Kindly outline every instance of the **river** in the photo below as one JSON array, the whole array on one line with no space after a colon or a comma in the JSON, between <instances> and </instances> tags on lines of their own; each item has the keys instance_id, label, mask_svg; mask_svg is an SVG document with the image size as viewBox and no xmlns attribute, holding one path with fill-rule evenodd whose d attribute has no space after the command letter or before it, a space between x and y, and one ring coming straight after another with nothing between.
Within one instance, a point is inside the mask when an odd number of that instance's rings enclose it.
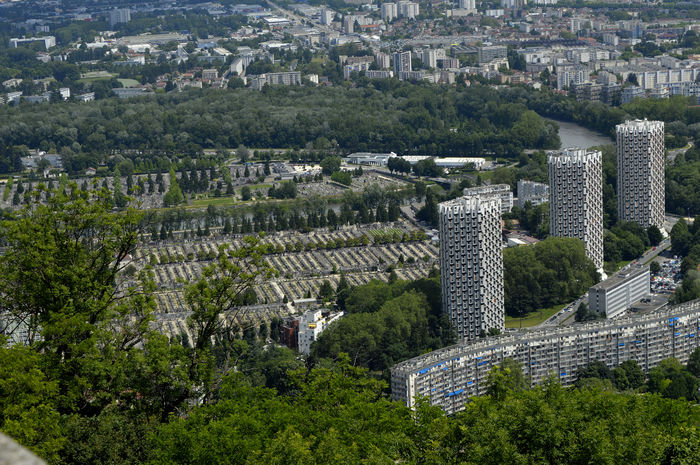
<instances>
[{"instance_id":1,"label":"river","mask_svg":"<svg viewBox=\"0 0 700 465\"><path fill-rule=\"evenodd\" d=\"M594 146L610 144L614 144L614 140L600 133L595 132L588 129L575 123L558 121L547 118L551 121L555 121L559 126L559 135L561 142L561 148L576 147L587 149Z\"/></svg>"}]
</instances>

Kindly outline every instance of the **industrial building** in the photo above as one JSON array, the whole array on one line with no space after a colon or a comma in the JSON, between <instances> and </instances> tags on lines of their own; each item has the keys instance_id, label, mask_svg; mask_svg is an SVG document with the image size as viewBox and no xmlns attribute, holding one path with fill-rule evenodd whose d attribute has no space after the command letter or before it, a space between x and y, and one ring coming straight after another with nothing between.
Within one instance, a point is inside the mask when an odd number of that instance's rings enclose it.
<instances>
[{"instance_id":1,"label":"industrial building","mask_svg":"<svg viewBox=\"0 0 700 465\"><path fill-rule=\"evenodd\" d=\"M10 38L10 48L16 48L28 44L35 42L42 42L47 50L52 47L56 46L56 41L54 36L46 36L42 37L20 38Z\"/></svg>"},{"instance_id":2,"label":"industrial building","mask_svg":"<svg viewBox=\"0 0 700 465\"><path fill-rule=\"evenodd\" d=\"M500 199L498 195L482 196L476 195L469 197L462 197L439 204L439 222L441 289L443 311L447 313L461 340L473 340L493 329L503 330L505 321Z\"/></svg>"},{"instance_id":3,"label":"industrial building","mask_svg":"<svg viewBox=\"0 0 700 465\"><path fill-rule=\"evenodd\" d=\"M351 154L347 156L348 163L355 164L375 166L387 166L390 158L398 156L395 153L391 152L387 154L379 153L360 152L356 152Z\"/></svg>"},{"instance_id":4,"label":"industrial building","mask_svg":"<svg viewBox=\"0 0 700 465\"><path fill-rule=\"evenodd\" d=\"M664 175L664 123L660 121L634 120L616 126L617 138L616 142L617 160L617 183L618 219L625 221L633 221L646 228L654 224L663 232L665 206Z\"/></svg>"},{"instance_id":5,"label":"industrial building","mask_svg":"<svg viewBox=\"0 0 700 465\"><path fill-rule=\"evenodd\" d=\"M589 291L589 310L605 315L608 318L614 318L630 308L633 303L641 299L650 295L650 271L648 266L636 265L631 266L612 277L591 287Z\"/></svg>"},{"instance_id":6,"label":"industrial building","mask_svg":"<svg viewBox=\"0 0 700 465\"><path fill-rule=\"evenodd\" d=\"M422 155L406 155L401 157L408 161L412 165L429 158L433 158L433 159L437 167L452 169L450 168L461 168L469 164L473 164L474 169L479 170L483 169L486 165L486 161L484 158L476 157L434 157Z\"/></svg>"},{"instance_id":7,"label":"industrial building","mask_svg":"<svg viewBox=\"0 0 700 465\"><path fill-rule=\"evenodd\" d=\"M567 237L578 238L584 242L586 254L602 273L604 255L603 236L602 156L601 151L587 151L583 149L569 148L548 157L549 181L549 208L550 218L549 235L557 237Z\"/></svg>"},{"instance_id":8,"label":"industrial building","mask_svg":"<svg viewBox=\"0 0 700 465\"><path fill-rule=\"evenodd\" d=\"M485 394L487 388L486 379L490 370L508 357L522 363L524 375L534 386L554 375L564 385L571 385L576 379L578 370L594 361L601 361L612 369L627 360L635 360L646 373L663 360L672 357L685 364L690 354L700 345L697 335L700 330L700 299L671 307L667 307L642 315L628 316L613 320L599 320L587 323L527 331L486 338L445 348L404 361L392 367L392 399L404 402L411 408L415 405L416 396L427 397L432 405L441 406L448 414L462 410L470 397Z\"/></svg>"}]
</instances>

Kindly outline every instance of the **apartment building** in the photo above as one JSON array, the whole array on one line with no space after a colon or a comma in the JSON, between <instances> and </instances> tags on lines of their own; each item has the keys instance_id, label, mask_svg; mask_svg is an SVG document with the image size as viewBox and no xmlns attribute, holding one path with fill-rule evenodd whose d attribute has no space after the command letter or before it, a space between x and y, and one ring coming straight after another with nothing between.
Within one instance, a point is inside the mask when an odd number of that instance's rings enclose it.
<instances>
[{"instance_id":1,"label":"apartment building","mask_svg":"<svg viewBox=\"0 0 700 465\"><path fill-rule=\"evenodd\" d=\"M323 25L331 25L335 14L333 10L327 8L323 8L320 12L320 23Z\"/></svg>"},{"instance_id":2,"label":"apartment building","mask_svg":"<svg viewBox=\"0 0 700 465\"><path fill-rule=\"evenodd\" d=\"M114 27L116 25L120 23L125 23L130 22L131 18L131 13L129 9L114 9L109 11L109 23L110 27Z\"/></svg>"},{"instance_id":3,"label":"apartment building","mask_svg":"<svg viewBox=\"0 0 700 465\"><path fill-rule=\"evenodd\" d=\"M503 331L505 320L503 286L503 264L501 230L501 212L500 197L492 195L462 197L439 204L439 223L441 286L443 311L448 314L461 340L475 340L493 328Z\"/></svg>"},{"instance_id":4,"label":"apartment building","mask_svg":"<svg viewBox=\"0 0 700 465\"><path fill-rule=\"evenodd\" d=\"M639 316L624 317L613 320L598 320L586 323L528 331L524 331L467 342L428 353L400 363L393 367L391 385L393 400L405 402L409 407L415 406L416 396L427 397L432 405L440 406L449 414L463 410L469 398L485 394L487 389L486 379L490 370L508 357L522 363L524 376L534 385L541 383L553 375L564 385L571 385L576 379L578 370L595 361L601 361L612 369L627 360L635 360L646 373L666 358L673 357L686 364L690 354L700 345L698 334L700 330L700 299L672 307L668 307Z\"/></svg>"},{"instance_id":5,"label":"apartment building","mask_svg":"<svg viewBox=\"0 0 700 465\"><path fill-rule=\"evenodd\" d=\"M397 6L398 17L403 17L409 19L415 19L419 14L419 4L414 2L400 1Z\"/></svg>"},{"instance_id":6,"label":"apartment building","mask_svg":"<svg viewBox=\"0 0 700 465\"><path fill-rule=\"evenodd\" d=\"M629 86L623 88L621 92L621 104L625 104L630 102L636 98L646 98L646 94L644 90L640 87L636 86Z\"/></svg>"},{"instance_id":7,"label":"apartment building","mask_svg":"<svg viewBox=\"0 0 700 465\"><path fill-rule=\"evenodd\" d=\"M279 73L269 73L251 77L251 83L250 87L256 90L261 90L265 84L272 85L301 85L301 72L281 72Z\"/></svg>"},{"instance_id":8,"label":"apartment building","mask_svg":"<svg viewBox=\"0 0 700 465\"><path fill-rule=\"evenodd\" d=\"M549 232L551 236L580 238L584 243L586 254L601 271L603 267L603 209L602 186L602 155L600 151L587 151L583 149L569 148L548 157L549 183L549 201L550 223Z\"/></svg>"},{"instance_id":9,"label":"apartment building","mask_svg":"<svg viewBox=\"0 0 700 465\"><path fill-rule=\"evenodd\" d=\"M380 13L381 11L381 19L387 22L391 22L398 16L397 3L382 3Z\"/></svg>"},{"instance_id":10,"label":"apartment building","mask_svg":"<svg viewBox=\"0 0 700 465\"><path fill-rule=\"evenodd\" d=\"M375 54L375 59L378 66L382 70L390 68L390 55L385 53L379 52Z\"/></svg>"},{"instance_id":11,"label":"apartment building","mask_svg":"<svg viewBox=\"0 0 700 465\"><path fill-rule=\"evenodd\" d=\"M421 59L425 67L433 69L437 69L437 63L436 50L427 49L422 51L421 55Z\"/></svg>"},{"instance_id":12,"label":"apartment building","mask_svg":"<svg viewBox=\"0 0 700 465\"><path fill-rule=\"evenodd\" d=\"M411 55L411 51L406 51L404 52L397 52L393 54L393 59L394 75L398 76L402 72L412 72Z\"/></svg>"},{"instance_id":13,"label":"apartment building","mask_svg":"<svg viewBox=\"0 0 700 465\"><path fill-rule=\"evenodd\" d=\"M513 206L513 194L509 184L497 184L495 185L487 185L470 188L466 188L462 191L464 196L496 196L500 198L501 202L501 213L509 213Z\"/></svg>"},{"instance_id":14,"label":"apartment building","mask_svg":"<svg viewBox=\"0 0 700 465\"><path fill-rule=\"evenodd\" d=\"M650 271L648 266L638 265L633 265L612 277L593 286L589 290L589 308L591 311L603 314L608 318L615 318L631 307L633 303L641 299L650 295Z\"/></svg>"},{"instance_id":15,"label":"apartment building","mask_svg":"<svg viewBox=\"0 0 700 465\"><path fill-rule=\"evenodd\" d=\"M498 58L507 58L507 46L484 46L478 48L478 63L487 63L494 60Z\"/></svg>"},{"instance_id":16,"label":"apartment building","mask_svg":"<svg viewBox=\"0 0 700 465\"><path fill-rule=\"evenodd\" d=\"M664 179L664 123L660 121L635 120L616 125L618 218L625 221L633 221L645 228L654 225L663 231L665 204Z\"/></svg>"},{"instance_id":17,"label":"apartment building","mask_svg":"<svg viewBox=\"0 0 700 465\"><path fill-rule=\"evenodd\" d=\"M517 184L517 196L519 208L523 208L528 201L534 206L544 203L549 201L549 187L547 184L524 180L519 180Z\"/></svg>"}]
</instances>

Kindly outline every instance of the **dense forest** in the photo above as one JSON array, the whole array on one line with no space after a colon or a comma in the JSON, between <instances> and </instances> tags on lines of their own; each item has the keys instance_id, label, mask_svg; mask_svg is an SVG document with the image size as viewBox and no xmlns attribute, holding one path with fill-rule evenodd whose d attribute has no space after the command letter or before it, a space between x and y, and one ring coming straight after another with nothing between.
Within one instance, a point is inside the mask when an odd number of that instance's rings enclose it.
<instances>
[{"instance_id":1,"label":"dense forest","mask_svg":"<svg viewBox=\"0 0 700 465\"><path fill-rule=\"evenodd\" d=\"M532 246L507 248L503 253L505 308L506 314L512 316L523 316L532 311L568 302L585 293L590 287L598 282L600 278L592 261L586 257L584 243L580 239L551 237Z\"/></svg>"},{"instance_id":2,"label":"dense forest","mask_svg":"<svg viewBox=\"0 0 700 465\"><path fill-rule=\"evenodd\" d=\"M450 156L489 156L517 158L524 149L546 149L559 147L556 123L544 120L537 114L578 123L607 134L613 134L615 125L630 117L644 117L666 121L668 146L682 145L700 131L700 108L691 106L684 97L637 101L619 108L591 102L579 102L562 96L521 87L497 88L479 85L450 87L404 83L394 80L365 81L364 87L353 88L269 87L258 93L247 88L219 91L194 89L178 94L159 95L131 100L106 99L92 103L24 104L17 108L0 107L0 168L6 171L16 166L14 147L23 146L61 153L68 171L78 171L104 161L110 154L118 151L133 158L135 164L158 155L188 154L196 157L204 148L230 148L234 147L314 149L331 152L373 151Z\"/></svg>"},{"instance_id":3,"label":"dense forest","mask_svg":"<svg viewBox=\"0 0 700 465\"><path fill-rule=\"evenodd\" d=\"M127 101L109 99L89 104L34 105L0 109L0 148L24 145L49 151L56 150L65 156L64 165L75 171L104 160L108 153L118 150L138 150L197 154L204 148L247 146L256 148L289 147L340 150L344 152L369 150L386 152L452 155L478 155L517 156L523 148L556 148L559 143L555 124L544 121L520 102L517 94L529 95L525 89L499 91L481 86L461 91L441 87L417 86L388 81L385 89L365 88L361 89L288 87L267 88L261 92L243 89L220 92L195 91Z\"/></svg>"}]
</instances>

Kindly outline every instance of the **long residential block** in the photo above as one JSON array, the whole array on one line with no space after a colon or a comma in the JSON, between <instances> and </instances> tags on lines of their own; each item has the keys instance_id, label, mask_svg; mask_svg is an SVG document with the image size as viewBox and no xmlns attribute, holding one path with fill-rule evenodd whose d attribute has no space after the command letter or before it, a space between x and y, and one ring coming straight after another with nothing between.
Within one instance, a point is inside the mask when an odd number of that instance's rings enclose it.
<instances>
[{"instance_id":1,"label":"long residential block","mask_svg":"<svg viewBox=\"0 0 700 465\"><path fill-rule=\"evenodd\" d=\"M485 394L487 389L486 379L490 369L508 357L522 363L524 373L534 386L553 375L564 385L573 384L579 369L594 361L601 361L612 369L627 360L635 360L646 373L665 359L673 357L686 364L690 354L700 345L698 338L700 330L700 299L671 307L665 307L645 315L598 321L561 327L542 329L486 338L445 348L404 361L392 367L392 399L405 402L410 408L415 405L416 396L426 397L434 405L441 406L448 414L462 410L470 397Z\"/></svg>"},{"instance_id":2,"label":"long residential block","mask_svg":"<svg viewBox=\"0 0 700 465\"><path fill-rule=\"evenodd\" d=\"M589 306L590 310L604 315L608 318L614 318L629 308L635 302L650 295L650 271L648 266L633 266L608 279L593 286L589 290Z\"/></svg>"}]
</instances>

